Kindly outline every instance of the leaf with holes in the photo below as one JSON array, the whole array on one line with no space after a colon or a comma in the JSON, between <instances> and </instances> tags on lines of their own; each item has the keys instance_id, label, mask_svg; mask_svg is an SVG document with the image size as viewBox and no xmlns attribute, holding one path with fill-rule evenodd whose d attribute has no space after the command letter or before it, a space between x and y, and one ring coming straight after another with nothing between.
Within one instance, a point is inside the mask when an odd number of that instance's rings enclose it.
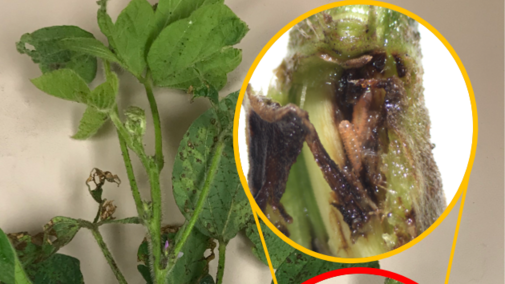
<instances>
[{"instance_id":1,"label":"leaf with holes","mask_svg":"<svg viewBox=\"0 0 505 284\"><path fill-rule=\"evenodd\" d=\"M237 232L244 228L251 219L251 209L238 177L234 157L232 137L232 129L233 117L238 95L237 91L223 99L216 108L210 109L193 122L180 144L174 166L172 179L176 203L188 221L192 217L201 193L208 189L208 194L204 201L202 211L197 220L196 227L207 236L226 242L235 236Z\"/></svg>"},{"instance_id":2,"label":"leaf with holes","mask_svg":"<svg viewBox=\"0 0 505 284\"><path fill-rule=\"evenodd\" d=\"M89 83L95 78L97 69L97 61L95 57L78 51L73 51L61 46L59 42L64 39L77 38L86 38L91 39L95 38L92 34L76 26L55 26L40 29L32 33L27 33L22 36L19 42L16 43L17 50L22 54L27 54L32 58L33 62L38 64L42 72L45 73L64 68L71 69L77 73L85 82Z\"/></svg>"}]
</instances>

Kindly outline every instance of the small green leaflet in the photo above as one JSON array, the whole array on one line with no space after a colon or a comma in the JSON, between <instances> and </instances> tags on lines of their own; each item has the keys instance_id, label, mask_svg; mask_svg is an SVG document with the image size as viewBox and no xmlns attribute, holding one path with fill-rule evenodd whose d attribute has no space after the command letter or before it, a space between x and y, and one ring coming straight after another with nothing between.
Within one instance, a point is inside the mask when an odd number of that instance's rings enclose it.
<instances>
[{"instance_id":1,"label":"small green leaflet","mask_svg":"<svg viewBox=\"0 0 505 284\"><path fill-rule=\"evenodd\" d=\"M93 39L94 35L75 26L54 26L40 29L32 33L28 33L24 34L16 45L18 52L29 55L32 59L34 63L38 63L42 72L45 73L64 68L71 69L74 71L87 83L91 82L95 77L97 68L97 61L95 57L77 51L73 51L63 48L59 43L62 39L79 38L86 38Z\"/></svg>"},{"instance_id":2,"label":"small green leaflet","mask_svg":"<svg viewBox=\"0 0 505 284\"><path fill-rule=\"evenodd\" d=\"M5 234L1 228L0 231L0 281L6 284L26 284L31 283L23 269L23 267L17 257L16 253L11 244L8 238Z\"/></svg>"},{"instance_id":3,"label":"small green leaflet","mask_svg":"<svg viewBox=\"0 0 505 284\"><path fill-rule=\"evenodd\" d=\"M192 87L196 89L207 84L212 85L219 91L225 84L227 79L227 74L237 67L241 60L241 51L231 47L242 39L248 30L247 25L236 16L228 7L221 3L215 3L202 6L191 14L188 18L177 21L167 26L153 43L149 51L147 59L155 85L186 90Z\"/></svg>"},{"instance_id":4,"label":"small green leaflet","mask_svg":"<svg viewBox=\"0 0 505 284\"><path fill-rule=\"evenodd\" d=\"M201 192L205 185L211 186L209 192L195 226L206 235L226 243L245 227L251 219L251 209L244 191L240 183L234 158L232 138L232 127L234 111L237 103L238 91L227 96L214 108L210 109L194 121L182 140L175 160L172 179L175 200L179 208L188 221L192 216ZM217 170L214 175L209 174L213 162L218 161Z\"/></svg>"},{"instance_id":5,"label":"small green leaflet","mask_svg":"<svg viewBox=\"0 0 505 284\"><path fill-rule=\"evenodd\" d=\"M132 0L124 10L119 15L116 22L112 28L107 17L102 17L103 24L105 29L109 29L104 32L105 34L110 33L109 40L112 38L114 48L117 52L118 56L129 71L133 73L137 78L141 76L146 66L146 56L147 52L146 48L148 41L154 30L154 12L152 6L145 0Z\"/></svg>"},{"instance_id":6,"label":"small green leaflet","mask_svg":"<svg viewBox=\"0 0 505 284\"><path fill-rule=\"evenodd\" d=\"M107 38L111 47L114 48L115 46L113 38L114 28L114 24L112 21L111 17L108 15L107 10L107 1L109 0L100 0L96 2L98 3L100 7L97 13L97 21L101 31Z\"/></svg>"},{"instance_id":7,"label":"small green leaflet","mask_svg":"<svg viewBox=\"0 0 505 284\"><path fill-rule=\"evenodd\" d=\"M158 3L155 14L156 30L157 30L156 35L160 33L165 27L178 20L186 18L190 16L192 12L196 10L200 7L207 4L220 3L225 2L222 0L194 0L190 1L184 0L160 0Z\"/></svg>"},{"instance_id":8,"label":"small green leaflet","mask_svg":"<svg viewBox=\"0 0 505 284\"><path fill-rule=\"evenodd\" d=\"M85 111L81 120L79 124L77 133L71 137L74 139L84 140L94 135L102 126L106 122L108 118L108 114L98 111L95 107L88 106Z\"/></svg>"},{"instance_id":9,"label":"small green leaflet","mask_svg":"<svg viewBox=\"0 0 505 284\"><path fill-rule=\"evenodd\" d=\"M61 69L47 73L30 81L39 89L49 94L59 98L76 102L86 103L87 97L90 93L90 90L85 81L72 69Z\"/></svg>"},{"instance_id":10,"label":"small green leaflet","mask_svg":"<svg viewBox=\"0 0 505 284\"><path fill-rule=\"evenodd\" d=\"M396 280L388 278L388 279L385 280L385 284L401 284L403 283Z\"/></svg>"},{"instance_id":11,"label":"small green leaflet","mask_svg":"<svg viewBox=\"0 0 505 284\"><path fill-rule=\"evenodd\" d=\"M275 274L279 284L301 283L323 273L339 269L353 267L364 267L379 268L379 264L377 261L368 263L347 264L343 263L330 262L308 256L296 250L290 254L290 255L278 269L277 269Z\"/></svg>"},{"instance_id":12,"label":"small green leaflet","mask_svg":"<svg viewBox=\"0 0 505 284\"><path fill-rule=\"evenodd\" d=\"M106 82L103 83L96 87L91 93L87 101L88 106L92 106L98 110L105 113L109 112L116 104L116 96L118 92L119 86L119 81L117 75L114 73L109 73L109 75Z\"/></svg>"},{"instance_id":13,"label":"small green leaflet","mask_svg":"<svg viewBox=\"0 0 505 284\"><path fill-rule=\"evenodd\" d=\"M280 238L276 235L266 226L264 222L260 220L261 227L272 263L272 265L276 270L284 261L295 249L286 243ZM246 234L248 238L254 243L253 252L264 264L268 265L265 254L260 237L258 232L256 223L252 221L246 229Z\"/></svg>"},{"instance_id":14,"label":"small green leaflet","mask_svg":"<svg viewBox=\"0 0 505 284\"><path fill-rule=\"evenodd\" d=\"M26 267L27 274L29 275L33 282L33 284L58 284L62 283L79 284L84 283L83 276L80 269L80 261L73 257L61 254L55 254L46 260Z\"/></svg>"}]
</instances>

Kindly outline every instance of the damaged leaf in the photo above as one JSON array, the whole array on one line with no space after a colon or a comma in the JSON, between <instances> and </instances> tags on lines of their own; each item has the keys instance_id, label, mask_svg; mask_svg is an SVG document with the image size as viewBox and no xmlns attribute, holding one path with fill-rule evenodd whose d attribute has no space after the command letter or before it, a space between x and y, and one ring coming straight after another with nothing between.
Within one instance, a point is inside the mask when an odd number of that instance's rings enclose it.
<instances>
[{"instance_id":1,"label":"damaged leaf","mask_svg":"<svg viewBox=\"0 0 505 284\"><path fill-rule=\"evenodd\" d=\"M32 33L28 33L24 34L16 45L18 52L29 55L35 63L39 64L40 70L45 73L65 68L72 70L82 78L86 83L90 83L95 78L97 67L97 61L95 57L82 52L70 50L59 44L60 40L69 39L84 38L91 39L95 38L92 34L75 26L54 26L40 29Z\"/></svg>"},{"instance_id":2,"label":"damaged leaf","mask_svg":"<svg viewBox=\"0 0 505 284\"><path fill-rule=\"evenodd\" d=\"M251 209L244 191L240 182L234 158L232 135L233 119L238 93L234 92L222 100L217 107L210 109L193 122L180 144L174 165L172 176L173 187L175 200L180 210L187 220L191 219L201 193L206 186L209 190L203 205L203 209L196 222L196 228L206 235L224 242L228 242L232 238L251 221Z\"/></svg>"}]
</instances>

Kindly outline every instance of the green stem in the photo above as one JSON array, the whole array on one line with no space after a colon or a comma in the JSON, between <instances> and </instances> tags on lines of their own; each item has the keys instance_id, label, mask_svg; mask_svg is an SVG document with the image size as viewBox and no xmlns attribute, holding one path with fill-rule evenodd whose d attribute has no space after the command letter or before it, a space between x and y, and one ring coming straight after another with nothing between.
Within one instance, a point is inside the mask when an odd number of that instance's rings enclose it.
<instances>
[{"instance_id":1,"label":"green stem","mask_svg":"<svg viewBox=\"0 0 505 284\"><path fill-rule=\"evenodd\" d=\"M143 203L139 191L135 178L127 144L125 140L121 134L118 129L118 136L121 150L129 181L132 193L135 203L138 215L139 216L143 216Z\"/></svg>"},{"instance_id":2,"label":"green stem","mask_svg":"<svg viewBox=\"0 0 505 284\"><path fill-rule=\"evenodd\" d=\"M220 241L219 244L219 260L217 273L216 280L216 284L221 284L223 280L224 270L225 264L226 246L227 244L223 242Z\"/></svg>"},{"instance_id":3,"label":"green stem","mask_svg":"<svg viewBox=\"0 0 505 284\"><path fill-rule=\"evenodd\" d=\"M100 226L106 224L142 224L142 219L138 217L128 217L130 218L118 219L110 219L101 221L97 223L97 226Z\"/></svg>"},{"instance_id":4,"label":"green stem","mask_svg":"<svg viewBox=\"0 0 505 284\"><path fill-rule=\"evenodd\" d=\"M136 145L132 140L128 132L119 118L117 108L114 111L110 113L110 117L118 131L120 140L123 139L125 144L137 154L148 174L149 181L151 190L152 210L151 214L144 214L140 216L147 225L151 254L155 279L156 283L164 283L164 279L166 278L166 270L162 267L161 242L161 221L162 217L161 198L161 193L158 164L151 158L146 155L142 146L143 145Z\"/></svg>"},{"instance_id":5,"label":"green stem","mask_svg":"<svg viewBox=\"0 0 505 284\"><path fill-rule=\"evenodd\" d=\"M104 201L100 202L98 207L98 211L94 219L93 223L97 223L99 220L100 215L101 213L103 202Z\"/></svg>"},{"instance_id":6,"label":"green stem","mask_svg":"<svg viewBox=\"0 0 505 284\"><path fill-rule=\"evenodd\" d=\"M98 228L93 226L93 228L90 228L92 233L96 240L106 259L108 263L116 277L119 283L123 284L127 284L126 280L121 272L114 259L107 246L103 240L103 238L98 229Z\"/></svg>"},{"instance_id":7,"label":"green stem","mask_svg":"<svg viewBox=\"0 0 505 284\"><path fill-rule=\"evenodd\" d=\"M149 166L147 167L150 185L151 186L152 214L148 226L150 246L153 259L153 266L156 279L156 283L161 284L165 282L166 274L162 262L161 235L161 221L162 217L160 181L158 167L152 159L148 159Z\"/></svg>"},{"instance_id":8,"label":"green stem","mask_svg":"<svg viewBox=\"0 0 505 284\"><path fill-rule=\"evenodd\" d=\"M204 186L197 202L197 204L192 216L188 223L188 225L186 226L181 238L176 245L172 255L172 265L174 264L176 259L184 244L187 240L192 230L195 225L199 215L203 209L203 206L209 192L211 183L217 171L219 162L224 148L224 142L222 138L221 138L218 143L215 151L212 158L211 165L207 174Z\"/></svg>"},{"instance_id":9,"label":"green stem","mask_svg":"<svg viewBox=\"0 0 505 284\"><path fill-rule=\"evenodd\" d=\"M162 137L160 120L160 116L158 110L157 103L153 93L150 76L150 72L147 72L146 77L142 82L145 88L147 96L150 106L153 120L155 135L155 157L156 163L160 172L164 165L164 161L162 149Z\"/></svg>"}]
</instances>

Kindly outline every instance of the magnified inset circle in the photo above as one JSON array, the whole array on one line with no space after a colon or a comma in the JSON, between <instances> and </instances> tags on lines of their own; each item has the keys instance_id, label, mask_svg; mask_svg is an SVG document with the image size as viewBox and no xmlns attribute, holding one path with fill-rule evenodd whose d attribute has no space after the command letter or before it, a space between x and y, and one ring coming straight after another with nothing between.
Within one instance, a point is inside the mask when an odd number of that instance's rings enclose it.
<instances>
[{"instance_id":1,"label":"magnified inset circle","mask_svg":"<svg viewBox=\"0 0 505 284\"><path fill-rule=\"evenodd\" d=\"M239 169L246 192L260 216L275 233L292 245L310 255L328 260L353 262L376 260L408 248L430 233L446 216L466 186L476 145L474 126L476 122L475 103L468 78L458 57L444 38L430 25L412 13L391 5L378 6L352 5L343 6L334 4L332 8L320 9L287 26L271 41L253 64L240 95L239 101L243 100L240 116L236 115L236 141L240 155Z\"/></svg>"}]
</instances>

